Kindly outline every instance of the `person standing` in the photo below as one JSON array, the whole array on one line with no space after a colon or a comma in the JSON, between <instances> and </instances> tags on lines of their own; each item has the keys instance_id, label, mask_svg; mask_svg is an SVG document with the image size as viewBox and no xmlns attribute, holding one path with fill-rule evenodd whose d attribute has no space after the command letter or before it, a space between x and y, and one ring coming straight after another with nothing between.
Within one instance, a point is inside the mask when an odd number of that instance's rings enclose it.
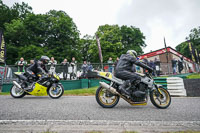
<instances>
[{"instance_id":1,"label":"person standing","mask_svg":"<svg viewBox=\"0 0 200 133\"><path fill-rule=\"evenodd\" d=\"M77 62L75 58L76 57L72 57L72 60L70 64L72 68L72 73L70 73L70 79L75 79L76 77L76 72L77 68L76 70L77 66Z\"/></svg>"},{"instance_id":2,"label":"person standing","mask_svg":"<svg viewBox=\"0 0 200 133\"><path fill-rule=\"evenodd\" d=\"M119 57L117 57L115 62L114 65L114 71L115 71L117 64L119 60Z\"/></svg>"},{"instance_id":3,"label":"person standing","mask_svg":"<svg viewBox=\"0 0 200 133\"><path fill-rule=\"evenodd\" d=\"M66 80L67 78L68 71L69 63L67 60L68 59L64 59L62 63L61 63L63 66L63 79Z\"/></svg>"},{"instance_id":4,"label":"person standing","mask_svg":"<svg viewBox=\"0 0 200 133\"><path fill-rule=\"evenodd\" d=\"M174 74L176 74L177 62L177 61L174 57L171 62L172 62L173 75Z\"/></svg>"},{"instance_id":5,"label":"person standing","mask_svg":"<svg viewBox=\"0 0 200 133\"><path fill-rule=\"evenodd\" d=\"M22 57L21 56L20 61L17 62L18 68L18 72L25 72L25 67L27 64L27 62L23 60L25 59Z\"/></svg>"},{"instance_id":6,"label":"person standing","mask_svg":"<svg viewBox=\"0 0 200 133\"><path fill-rule=\"evenodd\" d=\"M180 57L179 61L178 59L178 69L180 75L183 69L183 57Z\"/></svg>"},{"instance_id":7,"label":"person standing","mask_svg":"<svg viewBox=\"0 0 200 133\"><path fill-rule=\"evenodd\" d=\"M152 69L153 67L153 71L152 75L155 76L155 64L153 60L150 60L149 65Z\"/></svg>"},{"instance_id":8,"label":"person standing","mask_svg":"<svg viewBox=\"0 0 200 133\"><path fill-rule=\"evenodd\" d=\"M160 62L156 57L154 61L156 73L157 76L160 76Z\"/></svg>"},{"instance_id":9,"label":"person standing","mask_svg":"<svg viewBox=\"0 0 200 133\"><path fill-rule=\"evenodd\" d=\"M87 77L88 67L87 62L85 60L81 68L83 72L81 76L81 77L86 78Z\"/></svg>"},{"instance_id":10,"label":"person standing","mask_svg":"<svg viewBox=\"0 0 200 133\"><path fill-rule=\"evenodd\" d=\"M149 66L149 60L148 62L147 57L144 57L144 58L142 62L148 66ZM148 72L148 70L144 69L143 70L144 73Z\"/></svg>"},{"instance_id":11,"label":"person standing","mask_svg":"<svg viewBox=\"0 0 200 133\"><path fill-rule=\"evenodd\" d=\"M107 61L109 68L108 66L108 70L111 74L112 72L113 66L113 62L112 57L109 57L109 60Z\"/></svg>"},{"instance_id":12,"label":"person standing","mask_svg":"<svg viewBox=\"0 0 200 133\"><path fill-rule=\"evenodd\" d=\"M55 57L51 57L51 59L48 64L49 66L50 64L50 72L49 70L50 74L55 74L56 72L55 73L57 62L54 58Z\"/></svg>"},{"instance_id":13,"label":"person standing","mask_svg":"<svg viewBox=\"0 0 200 133\"><path fill-rule=\"evenodd\" d=\"M90 73L93 69L93 67L91 63L89 61L88 64L88 70Z\"/></svg>"}]
</instances>

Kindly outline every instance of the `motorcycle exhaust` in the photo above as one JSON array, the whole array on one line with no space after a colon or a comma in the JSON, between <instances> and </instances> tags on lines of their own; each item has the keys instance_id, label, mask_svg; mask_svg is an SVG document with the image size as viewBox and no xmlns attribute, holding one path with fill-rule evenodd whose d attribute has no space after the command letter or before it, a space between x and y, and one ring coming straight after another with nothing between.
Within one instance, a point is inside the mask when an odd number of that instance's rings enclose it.
<instances>
[{"instance_id":1,"label":"motorcycle exhaust","mask_svg":"<svg viewBox=\"0 0 200 133\"><path fill-rule=\"evenodd\" d=\"M13 83L16 87L21 88L22 88L21 85L20 85L15 81L13 81Z\"/></svg>"},{"instance_id":2,"label":"motorcycle exhaust","mask_svg":"<svg viewBox=\"0 0 200 133\"><path fill-rule=\"evenodd\" d=\"M99 82L102 87L114 94L120 95L119 94L116 90L116 89L108 85L107 83L103 82Z\"/></svg>"}]
</instances>

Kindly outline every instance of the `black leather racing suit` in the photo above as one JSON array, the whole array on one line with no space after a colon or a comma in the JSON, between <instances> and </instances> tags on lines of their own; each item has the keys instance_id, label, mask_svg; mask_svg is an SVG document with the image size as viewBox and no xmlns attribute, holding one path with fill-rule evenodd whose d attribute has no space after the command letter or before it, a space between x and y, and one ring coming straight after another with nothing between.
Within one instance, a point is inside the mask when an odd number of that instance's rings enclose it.
<instances>
[{"instance_id":1,"label":"black leather racing suit","mask_svg":"<svg viewBox=\"0 0 200 133\"><path fill-rule=\"evenodd\" d=\"M133 69L134 65L137 60L137 59L132 56L129 54L125 54L121 55L121 56L117 64L115 72L115 76L118 78L125 80L130 80L130 83L134 83L132 82L136 80L141 80L141 77L134 73Z\"/></svg>"},{"instance_id":2,"label":"black leather racing suit","mask_svg":"<svg viewBox=\"0 0 200 133\"><path fill-rule=\"evenodd\" d=\"M34 77L38 77L37 76L38 73L47 74L48 72L48 71L45 65L39 60L38 61L36 60L35 59L34 63L27 68L26 71L28 74L28 75L33 76L32 72L33 74L34 72Z\"/></svg>"}]
</instances>

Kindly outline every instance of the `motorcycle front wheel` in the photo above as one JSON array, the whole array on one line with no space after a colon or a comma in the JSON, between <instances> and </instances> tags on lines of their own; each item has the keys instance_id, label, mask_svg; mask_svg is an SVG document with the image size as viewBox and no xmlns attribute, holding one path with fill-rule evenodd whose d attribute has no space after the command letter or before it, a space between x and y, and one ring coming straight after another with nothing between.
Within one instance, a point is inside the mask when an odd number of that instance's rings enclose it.
<instances>
[{"instance_id":1,"label":"motorcycle front wheel","mask_svg":"<svg viewBox=\"0 0 200 133\"><path fill-rule=\"evenodd\" d=\"M49 96L54 99L58 99L59 98L63 95L64 91L64 87L60 84L59 83L56 87L52 86L49 88L48 93Z\"/></svg>"},{"instance_id":2,"label":"motorcycle front wheel","mask_svg":"<svg viewBox=\"0 0 200 133\"><path fill-rule=\"evenodd\" d=\"M104 88L101 86L97 89L96 94L96 100L98 104L104 108L111 108L115 107L118 103L120 98L119 96L115 95L108 91Z\"/></svg>"},{"instance_id":3,"label":"motorcycle front wheel","mask_svg":"<svg viewBox=\"0 0 200 133\"><path fill-rule=\"evenodd\" d=\"M158 108L162 109L166 109L171 103L171 97L169 93L166 89L162 88L158 88L158 90L156 90L156 89L150 92L150 99L153 105L157 107Z\"/></svg>"},{"instance_id":4,"label":"motorcycle front wheel","mask_svg":"<svg viewBox=\"0 0 200 133\"><path fill-rule=\"evenodd\" d=\"M25 96L26 94L26 92L21 88L16 87L18 86L13 85L10 90L10 95L14 98L21 98Z\"/></svg>"}]
</instances>

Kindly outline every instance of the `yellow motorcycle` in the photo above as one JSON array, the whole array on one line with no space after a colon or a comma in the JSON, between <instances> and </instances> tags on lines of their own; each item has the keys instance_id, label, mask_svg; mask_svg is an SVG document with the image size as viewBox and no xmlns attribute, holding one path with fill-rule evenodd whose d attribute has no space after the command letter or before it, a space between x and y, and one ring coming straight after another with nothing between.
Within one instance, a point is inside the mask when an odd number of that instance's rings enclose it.
<instances>
[{"instance_id":1,"label":"yellow motorcycle","mask_svg":"<svg viewBox=\"0 0 200 133\"><path fill-rule=\"evenodd\" d=\"M49 96L54 99L60 98L63 94L64 92L64 88L60 82L59 84L60 78L56 74L52 75L44 76L38 75L39 78L34 79L34 77L28 76L27 77L26 73L16 72L14 73L18 80L17 81L13 81L13 85L11 89L10 88L10 93L12 97L17 98L21 98L25 96L26 95L44 96L50 95Z\"/></svg>"},{"instance_id":2,"label":"yellow motorcycle","mask_svg":"<svg viewBox=\"0 0 200 133\"><path fill-rule=\"evenodd\" d=\"M99 105L105 108L112 108L116 106L118 104L120 97L132 105L147 105L148 99L149 96L152 103L152 104L158 108L164 109L168 107L170 107L169 106L171 102L171 97L168 91L165 89L160 85L155 84L155 83L152 77L151 73L148 72L144 74L139 73L135 73L137 74L141 77L141 81L140 83L135 85L133 83L131 86L127 91L129 91L130 95L128 96L121 93L119 89L119 86L123 84L124 81L115 77L112 73L108 72L101 72L97 71L97 75L103 79L105 79L101 82L100 83L100 87L97 89L96 94L96 100ZM146 92L144 93L139 93L141 92Z\"/></svg>"}]
</instances>

